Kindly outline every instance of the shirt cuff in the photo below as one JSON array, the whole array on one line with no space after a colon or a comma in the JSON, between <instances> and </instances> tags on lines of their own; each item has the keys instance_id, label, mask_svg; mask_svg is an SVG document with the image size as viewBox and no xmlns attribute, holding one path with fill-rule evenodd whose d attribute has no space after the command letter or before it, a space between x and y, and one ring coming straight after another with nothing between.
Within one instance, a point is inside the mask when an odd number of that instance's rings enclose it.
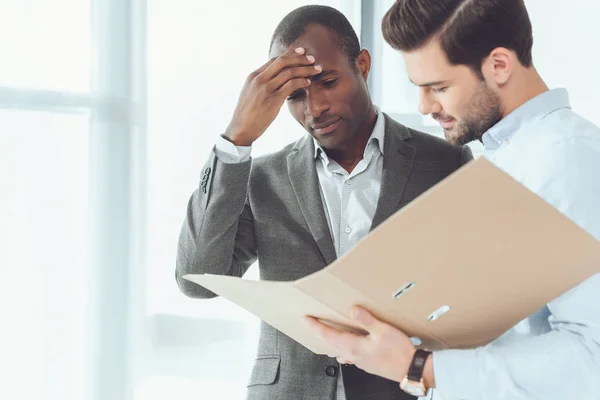
<instances>
[{"instance_id":1,"label":"shirt cuff","mask_svg":"<svg viewBox=\"0 0 600 400\"><path fill-rule=\"evenodd\" d=\"M433 353L433 370L436 388L435 392L445 399L453 400L457 399L476 400L483 398L482 394L479 387L479 380L477 364L480 349L474 349L470 350L444 350Z\"/></svg>"},{"instance_id":2,"label":"shirt cuff","mask_svg":"<svg viewBox=\"0 0 600 400\"><path fill-rule=\"evenodd\" d=\"M219 135L214 150L217 157L221 162L226 163L241 163L250 160L251 156L251 146L236 146L231 142Z\"/></svg>"}]
</instances>

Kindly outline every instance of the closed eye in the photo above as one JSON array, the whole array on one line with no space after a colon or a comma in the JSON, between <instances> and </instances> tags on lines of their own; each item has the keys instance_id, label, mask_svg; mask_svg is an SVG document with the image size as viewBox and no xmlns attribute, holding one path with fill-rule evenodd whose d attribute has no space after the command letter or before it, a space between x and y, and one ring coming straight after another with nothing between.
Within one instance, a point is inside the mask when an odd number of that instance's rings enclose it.
<instances>
[{"instance_id":1,"label":"closed eye","mask_svg":"<svg viewBox=\"0 0 600 400\"><path fill-rule=\"evenodd\" d=\"M432 91L435 93L441 93L445 92L448 88L449 87L443 87L441 88L437 88L439 89L433 88L432 87Z\"/></svg>"},{"instance_id":2,"label":"closed eye","mask_svg":"<svg viewBox=\"0 0 600 400\"><path fill-rule=\"evenodd\" d=\"M328 79L330 80L325 80L321 83L323 87L329 88L333 87L338 83L338 79Z\"/></svg>"}]
</instances>

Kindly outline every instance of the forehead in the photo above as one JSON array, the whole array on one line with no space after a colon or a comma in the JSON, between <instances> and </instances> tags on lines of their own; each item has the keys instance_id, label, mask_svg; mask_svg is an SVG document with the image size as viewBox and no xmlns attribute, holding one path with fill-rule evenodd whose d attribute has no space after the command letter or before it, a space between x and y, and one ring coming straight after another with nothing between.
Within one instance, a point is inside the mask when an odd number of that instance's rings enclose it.
<instances>
[{"instance_id":1,"label":"forehead","mask_svg":"<svg viewBox=\"0 0 600 400\"><path fill-rule=\"evenodd\" d=\"M432 82L446 81L452 79L456 74L460 68L459 66L454 66L450 64L438 40L433 40L421 48L410 52L402 52L406 65L408 75L412 82L417 85L421 85Z\"/></svg>"},{"instance_id":2,"label":"forehead","mask_svg":"<svg viewBox=\"0 0 600 400\"><path fill-rule=\"evenodd\" d=\"M317 63L321 65L326 69L342 69L343 66L349 65L348 58L343 54L339 48L339 41L336 34L323 26L317 25L310 25L301 36L288 47L283 47L280 43L275 43L271 52L271 57L275 57L289 51L294 51L297 47L302 47L306 49L305 54L314 56Z\"/></svg>"}]
</instances>

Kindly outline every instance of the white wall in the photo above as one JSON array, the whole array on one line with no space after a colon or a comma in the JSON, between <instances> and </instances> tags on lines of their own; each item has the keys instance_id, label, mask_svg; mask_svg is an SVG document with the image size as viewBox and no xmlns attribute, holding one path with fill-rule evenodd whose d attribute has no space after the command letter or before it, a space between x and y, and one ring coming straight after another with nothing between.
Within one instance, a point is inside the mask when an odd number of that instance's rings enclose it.
<instances>
[{"instance_id":1,"label":"white wall","mask_svg":"<svg viewBox=\"0 0 600 400\"><path fill-rule=\"evenodd\" d=\"M534 29L534 64L550 87L565 87L570 91L573 109L600 126L600 118L598 96L600 92L600 35L598 19L600 12L600 3L596 0L526 0Z\"/></svg>"}]
</instances>

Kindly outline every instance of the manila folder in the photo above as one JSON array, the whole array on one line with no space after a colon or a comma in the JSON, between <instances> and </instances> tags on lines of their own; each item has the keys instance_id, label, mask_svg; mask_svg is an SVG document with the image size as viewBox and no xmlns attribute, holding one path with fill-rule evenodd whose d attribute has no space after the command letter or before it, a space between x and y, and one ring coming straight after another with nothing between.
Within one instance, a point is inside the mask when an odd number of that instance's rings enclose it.
<instances>
[{"instance_id":1,"label":"manila folder","mask_svg":"<svg viewBox=\"0 0 600 400\"><path fill-rule=\"evenodd\" d=\"M193 274L184 277L239 305L317 354L336 354L303 321L303 315L315 316L331 326L360 334L366 332L348 317L354 304L363 306L380 318L405 332L419 347L434 350L453 348L471 348L487 344L554 299L600 271L600 242L535 194L484 158L467 164L394 214L365 237L350 251L322 270L293 282L251 281L235 277Z\"/></svg>"}]
</instances>

